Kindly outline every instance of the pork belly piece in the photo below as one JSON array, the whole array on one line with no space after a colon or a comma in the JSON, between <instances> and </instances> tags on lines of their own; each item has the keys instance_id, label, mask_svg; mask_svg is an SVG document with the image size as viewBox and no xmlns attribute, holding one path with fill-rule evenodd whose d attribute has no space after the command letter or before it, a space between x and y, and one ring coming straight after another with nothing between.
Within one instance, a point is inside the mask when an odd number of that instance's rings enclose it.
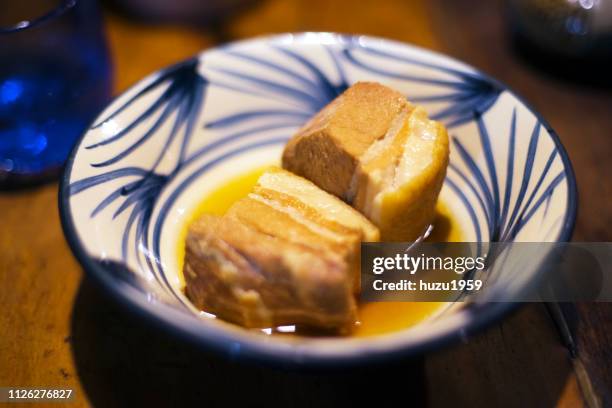
<instances>
[{"instance_id":1,"label":"pork belly piece","mask_svg":"<svg viewBox=\"0 0 612 408\"><path fill-rule=\"evenodd\" d=\"M204 215L190 226L187 237L184 272L187 295L198 308L245 327L272 327L282 325L295 325L341 332L348 332L356 319L356 306L355 293L359 285L359 249L362 240L375 241L379 239L379 231L366 218L340 200L318 188L309 181L278 168L274 168L263 174L250 194L233 205L223 217Z\"/></svg>"},{"instance_id":2,"label":"pork belly piece","mask_svg":"<svg viewBox=\"0 0 612 408\"><path fill-rule=\"evenodd\" d=\"M411 105L400 93L377 83L360 82L353 85L318 113L298 131L288 143L283 153L282 164L285 169L308 179L326 191L344 200L362 213L380 228L382 241L412 241L423 234L434 218L436 201L445 177L449 154L448 137L444 125L429 119L422 108Z\"/></svg>"}]
</instances>

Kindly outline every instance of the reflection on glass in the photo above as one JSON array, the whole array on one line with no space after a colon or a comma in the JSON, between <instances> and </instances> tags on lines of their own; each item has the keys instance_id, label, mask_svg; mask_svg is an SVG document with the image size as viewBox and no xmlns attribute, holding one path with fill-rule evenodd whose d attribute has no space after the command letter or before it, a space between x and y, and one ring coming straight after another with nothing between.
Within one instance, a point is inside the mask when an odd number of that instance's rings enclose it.
<instances>
[{"instance_id":1,"label":"reflection on glass","mask_svg":"<svg viewBox=\"0 0 612 408\"><path fill-rule=\"evenodd\" d=\"M82 133L110 97L111 87L110 63L101 25L101 20L96 2L89 0L24 0L3 6L0 18L0 184L4 186L41 179L57 173L66 159L75 141Z\"/></svg>"}]
</instances>

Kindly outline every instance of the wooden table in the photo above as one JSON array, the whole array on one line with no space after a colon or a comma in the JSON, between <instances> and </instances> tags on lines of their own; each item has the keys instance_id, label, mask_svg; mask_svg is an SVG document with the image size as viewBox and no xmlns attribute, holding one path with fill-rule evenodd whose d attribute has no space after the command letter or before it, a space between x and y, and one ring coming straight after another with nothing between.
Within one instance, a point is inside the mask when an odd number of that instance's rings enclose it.
<instances>
[{"instance_id":1,"label":"wooden table","mask_svg":"<svg viewBox=\"0 0 612 408\"><path fill-rule=\"evenodd\" d=\"M577 355L572 359L543 304L527 305L489 330L419 361L398 362L391 366L322 373L298 373L257 366L245 366L206 354L165 335L137 319L127 315L88 282L70 252L61 231L57 207L57 184L16 192L0 193L0 336L0 386L62 386L76 389L75 406L160 406L219 405L274 406L276 402L289 406L336 406L363 401L426 403L431 406L612 406L611 309L609 304L567 305L564 309L577 346ZM116 69L116 91L121 91L147 73L226 40L273 32L315 30L367 33L410 42L460 58L507 83L539 110L558 132L574 164L580 193L580 210L574 236L575 240L610 241L612 184L608 178L612 175L612 92L609 88L588 87L554 78L520 59L511 51L500 5L496 2L456 1L433 1L265 0L211 30L144 25L107 12L107 30Z\"/></svg>"}]
</instances>

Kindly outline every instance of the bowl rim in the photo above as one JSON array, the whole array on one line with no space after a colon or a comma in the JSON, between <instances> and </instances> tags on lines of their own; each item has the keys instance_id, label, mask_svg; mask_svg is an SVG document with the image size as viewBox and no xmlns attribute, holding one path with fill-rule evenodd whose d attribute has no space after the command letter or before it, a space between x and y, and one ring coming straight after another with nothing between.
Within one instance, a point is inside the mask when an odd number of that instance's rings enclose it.
<instances>
[{"instance_id":1,"label":"bowl rim","mask_svg":"<svg viewBox=\"0 0 612 408\"><path fill-rule=\"evenodd\" d=\"M201 330L202 325L193 325L193 317L167 306L150 303L140 291L127 285L120 285L102 266L89 256L77 233L70 206L69 186L75 158L90 127L89 125L73 146L60 179L58 199L61 226L72 253L82 266L87 275L119 304L155 326L199 347L219 352L231 358L237 358L279 366L321 367L325 368L376 363L420 355L471 335L489 326L517 308L520 303L491 303L477 306L469 310L477 314L477 318L473 318L455 328L451 327L410 344L401 343L393 347L369 350L365 353L321 353L297 352L295 347L282 348L280 342L267 342L257 340L238 342L232 332L220 327L215 330ZM261 41L272 41L290 35L297 37L330 35L345 38L365 38L385 44L408 47L430 55L440 56L465 66L509 92L535 116L548 132L563 163L568 188L567 195L567 209L558 242L570 241L575 225L578 206L578 195L574 171L566 151L559 137L546 120L523 98L503 83L469 64L442 53L401 41L368 35L305 31L256 36L215 46L204 50L194 55L200 56L209 51L237 44ZM143 81L161 71L157 70L135 83L112 99L105 108L115 103L117 99L141 85Z\"/></svg>"}]
</instances>

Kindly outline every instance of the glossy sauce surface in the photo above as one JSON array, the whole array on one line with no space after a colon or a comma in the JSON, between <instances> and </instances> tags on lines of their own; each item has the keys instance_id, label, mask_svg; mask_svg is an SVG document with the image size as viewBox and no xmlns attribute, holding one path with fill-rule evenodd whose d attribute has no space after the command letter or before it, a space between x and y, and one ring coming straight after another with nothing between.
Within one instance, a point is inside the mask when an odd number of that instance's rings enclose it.
<instances>
[{"instance_id":1,"label":"glossy sauce surface","mask_svg":"<svg viewBox=\"0 0 612 408\"><path fill-rule=\"evenodd\" d=\"M446 303L440 302L372 302L359 305L358 321L351 336L359 337L377 335L399 331L413 326L434 315ZM223 215L230 206L236 201L247 195L252 189L260 175L268 168L266 167L254 169L232 179L209 194L203 199L194 212L187 218L178 245L177 251L180 269L182 272L186 231L190 223L203 214ZM432 242L455 241L461 241L462 235L459 227L443 203L438 203L437 214L433 230L427 240ZM264 330L264 333L277 333L290 330Z\"/></svg>"}]
</instances>

